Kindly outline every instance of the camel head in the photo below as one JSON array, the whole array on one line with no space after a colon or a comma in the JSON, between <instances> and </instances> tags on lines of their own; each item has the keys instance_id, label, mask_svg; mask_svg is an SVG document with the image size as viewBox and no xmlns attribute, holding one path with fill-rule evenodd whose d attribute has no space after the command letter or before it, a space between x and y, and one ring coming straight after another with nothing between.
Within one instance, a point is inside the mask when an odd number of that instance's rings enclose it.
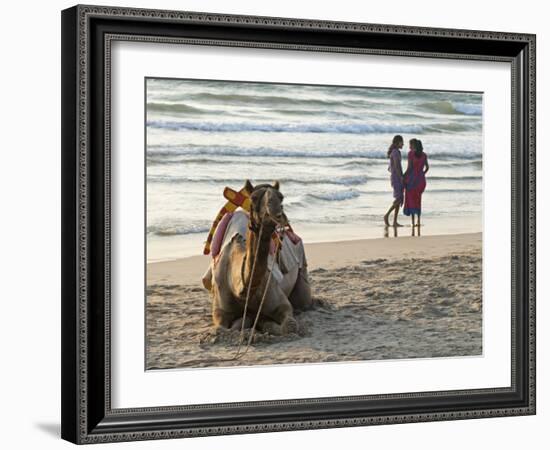
<instances>
[{"instance_id":1,"label":"camel head","mask_svg":"<svg viewBox=\"0 0 550 450\"><path fill-rule=\"evenodd\" d=\"M272 231L277 225L282 226L287 225L288 221L283 209L283 200L284 198L279 189L279 182L275 181L273 185L269 184L260 184L254 187L248 179L244 187L250 192L251 208L250 214L251 226L253 230L258 227L263 223L264 228Z\"/></svg>"}]
</instances>

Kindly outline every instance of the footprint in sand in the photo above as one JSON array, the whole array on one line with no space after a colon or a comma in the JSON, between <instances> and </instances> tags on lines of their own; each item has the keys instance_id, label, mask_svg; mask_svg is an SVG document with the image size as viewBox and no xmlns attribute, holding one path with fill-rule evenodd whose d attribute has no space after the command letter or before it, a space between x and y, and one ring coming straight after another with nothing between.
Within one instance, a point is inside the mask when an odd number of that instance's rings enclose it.
<instances>
[{"instance_id":1,"label":"footprint in sand","mask_svg":"<svg viewBox=\"0 0 550 450\"><path fill-rule=\"evenodd\" d=\"M423 314L438 317L449 316L448 308L437 307L437 306L432 305L428 305L423 308Z\"/></svg>"},{"instance_id":2,"label":"footprint in sand","mask_svg":"<svg viewBox=\"0 0 550 450\"><path fill-rule=\"evenodd\" d=\"M435 297L445 297L454 296L454 293L444 287L438 287L430 290L430 295L434 296Z\"/></svg>"}]
</instances>

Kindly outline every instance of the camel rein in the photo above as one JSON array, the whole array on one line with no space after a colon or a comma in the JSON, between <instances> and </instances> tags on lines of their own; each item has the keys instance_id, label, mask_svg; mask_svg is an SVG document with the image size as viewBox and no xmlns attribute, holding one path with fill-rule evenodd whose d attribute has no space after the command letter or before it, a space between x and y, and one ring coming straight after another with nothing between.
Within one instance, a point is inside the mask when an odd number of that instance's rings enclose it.
<instances>
[{"instance_id":1,"label":"camel rein","mask_svg":"<svg viewBox=\"0 0 550 450\"><path fill-rule=\"evenodd\" d=\"M262 218L258 235L258 241L255 249L254 260L247 288L247 294L245 300L245 304L243 312L240 335L238 348L232 360L236 360L242 358L248 351L254 337L256 328L263 306L267 294L276 260L276 256L281 243L281 238L277 239L276 246L271 266L266 283L254 322L250 332L247 344L243 353L240 353L244 337L245 322L250 295L252 283L255 271L257 258L261 241L261 235L263 230L265 215ZM281 224L272 217L268 216L276 225L281 226Z\"/></svg>"}]
</instances>

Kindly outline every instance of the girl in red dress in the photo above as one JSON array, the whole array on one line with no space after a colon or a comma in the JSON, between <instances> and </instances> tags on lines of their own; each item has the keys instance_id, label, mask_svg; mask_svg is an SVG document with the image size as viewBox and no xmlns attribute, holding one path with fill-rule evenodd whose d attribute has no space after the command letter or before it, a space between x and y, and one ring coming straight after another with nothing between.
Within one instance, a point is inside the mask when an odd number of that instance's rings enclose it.
<instances>
[{"instance_id":1,"label":"girl in red dress","mask_svg":"<svg viewBox=\"0 0 550 450\"><path fill-rule=\"evenodd\" d=\"M417 139L411 139L409 143L410 145L410 150L408 154L408 166L404 175L405 191L404 214L412 217L412 226L415 227L415 214L418 220L417 226L420 227L421 205L421 198L426 186L426 179L425 175L429 169L427 154L423 150L423 146L421 141Z\"/></svg>"}]
</instances>

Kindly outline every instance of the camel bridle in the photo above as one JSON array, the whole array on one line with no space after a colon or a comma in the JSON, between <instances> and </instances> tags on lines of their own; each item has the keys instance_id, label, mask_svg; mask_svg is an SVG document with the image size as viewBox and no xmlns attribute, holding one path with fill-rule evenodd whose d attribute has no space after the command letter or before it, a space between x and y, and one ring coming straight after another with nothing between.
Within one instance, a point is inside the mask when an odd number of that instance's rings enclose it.
<instances>
[{"instance_id":1,"label":"camel bridle","mask_svg":"<svg viewBox=\"0 0 550 450\"><path fill-rule=\"evenodd\" d=\"M252 202L250 214L250 220L248 226L251 231L261 236L261 232L259 233L260 229L260 225L255 221L255 216L260 217L260 224L264 223L265 218L269 218L275 225L282 226L279 221L272 216L267 209L261 216L260 211L261 207L261 203L264 197L267 193L268 189L275 189L272 187L268 186L262 188L264 192L261 192L260 197L254 202Z\"/></svg>"}]
</instances>

